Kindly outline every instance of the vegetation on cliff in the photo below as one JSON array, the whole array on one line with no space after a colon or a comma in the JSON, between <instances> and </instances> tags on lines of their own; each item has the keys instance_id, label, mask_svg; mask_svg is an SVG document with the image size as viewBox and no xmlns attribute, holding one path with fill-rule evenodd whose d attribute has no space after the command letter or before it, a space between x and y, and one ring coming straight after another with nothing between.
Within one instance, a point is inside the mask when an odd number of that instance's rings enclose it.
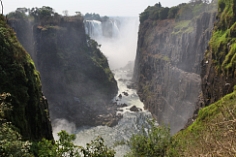
<instances>
[{"instance_id":1,"label":"vegetation on cliff","mask_svg":"<svg viewBox=\"0 0 236 157\"><path fill-rule=\"evenodd\" d=\"M236 156L235 147L236 149L236 107L235 103L236 99L235 74L234 66L235 58L234 59L235 51L234 45L235 41L234 29L235 21L235 1L231 0L219 0L218 6L218 19L215 25L208 49L207 49L203 63L202 85L203 94L207 107L202 108L198 113L198 117L194 120L192 119L193 123L176 134L172 137L167 147L163 147L165 152L165 156L175 157L178 156L231 156ZM147 139L144 134L140 139L134 139L133 143L136 142L134 149L143 144ZM153 145L145 145L146 149L144 150L152 150ZM230 87L230 89L226 90L224 89ZM139 152L138 148L135 152ZM222 95L217 95L219 93Z\"/></svg>"},{"instance_id":2,"label":"vegetation on cliff","mask_svg":"<svg viewBox=\"0 0 236 157\"><path fill-rule=\"evenodd\" d=\"M236 83L235 77L236 75L236 43L235 45L236 39L236 10L235 5L236 7L236 2L232 0L219 0L218 5L218 13L216 22L212 33L212 37L209 43L208 49L206 50L204 59L202 63L202 71L201 75L202 79L202 86L205 105L212 103L218 100L226 94L231 93Z\"/></svg>"},{"instance_id":3,"label":"vegetation on cliff","mask_svg":"<svg viewBox=\"0 0 236 157\"><path fill-rule=\"evenodd\" d=\"M146 20L160 20L169 19L184 20L189 20L193 18L195 16L197 16L201 13L213 7L208 4L210 2L203 0L193 0L195 1L190 1L190 3L183 3L176 6L170 8L166 7L163 7L160 2L156 4L153 6L148 6L145 10L145 11L140 14L140 22L142 23ZM215 4L215 0L214 2L213 0L211 4Z\"/></svg>"},{"instance_id":4,"label":"vegetation on cliff","mask_svg":"<svg viewBox=\"0 0 236 157\"><path fill-rule=\"evenodd\" d=\"M173 139L172 144L167 151L171 154L178 154L178 156L235 156L236 154L235 149L236 145L235 140L236 142L236 112L235 108L236 108L235 104L236 98L236 90L232 93L227 95L215 103L211 105L200 110L198 114L198 118L190 126L176 134Z\"/></svg>"},{"instance_id":5,"label":"vegetation on cliff","mask_svg":"<svg viewBox=\"0 0 236 157\"><path fill-rule=\"evenodd\" d=\"M73 144L73 140L75 139L75 135L70 135L63 130L59 134L60 139L57 141L53 141L52 133L47 104L47 100L43 95L41 91L41 85L39 73L35 68L34 63L28 54L17 40L15 34L12 29L7 26L4 16L0 16L0 85L0 97L0 157L7 157L11 156L18 157L29 157L38 156L43 157L47 156L56 157L69 156L73 157L78 156L92 156L90 157L102 156L113 157L115 153L113 150L104 145L104 142L102 138L98 138L86 145L88 147L79 147ZM94 50L98 51L97 44L94 40L94 43L90 43L92 52L102 56L99 57L95 57L97 66L105 67L107 61L100 51L98 52L93 52ZM112 73L105 69L104 73Z\"/></svg>"},{"instance_id":6,"label":"vegetation on cliff","mask_svg":"<svg viewBox=\"0 0 236 157\"><path fill-rule=\"evenodd\" d=\"M10 157L8 156L20 157L29 155L29 152L30 144L28 141L24 141L22 140L22 136L18 133L18 129L10 122L6 119L6 112L13 110L11 104L7 102L7 98L11 97L9 93L2 93L4 94L0 94L0 153L1 157Z\"/></svg>"},{"instance_id":7,"label":"vegetation on cliff","mask_svg":"<svg viewBox=\"0 0 236 157\"><path fill-rule=\"evenodd\" d=\"M221 73L223 72L226 75L232 75L236 65L236 43L235 45L236 39L236 9L235 5L236 5L232 0L219 0L218 16L217 17L218 21L216 22L212 37L210 41L209 47L209 51L205 53L207 58L211 53L212 54L212 58L217 71Z\"/></svg>"},{"instance_id":8,"label":"vegetation on cliff","mask_svg":"<svg viewBox=\"0 0 236 157\"><path fill-rule=\"evenodd\" d=\"M7 120L9 121L18 128L24 139L30 139L35 140L43 138L52 139L52 134L51 125L49 119L47 102L43 95L41 90L41 86L40 77L38 72L35 68L34 64L29 54L25 51L16 38L15 34L12 29L8 27L3 16L1 16L0 19L0 83L0 93L9 93L12 95L8 98L11 100L12 110L7 112L5 115Z\"/></svg>"},{"instance_id":9,"label":"vegetation on cliff","mask_svg":"<svg viewBox=\"0 0 236 157\"><path fill-rule=\"evenodd\" d=\"M145 131L141 134L133 136L130 141L132 152L128 156L150 156L154 157L165 156L172 157L187 156L185 157L194 156L235 156L236 154L235 148L236 148L236 107L235 103L236 99L236 91L227 95L215 103L209 106L204 108L199 111L198 118L191 125L184 129L179 132L172 137L170 137L169 130L164 127L157 127L153 126L149 131Z\"/></svg>"}]
</instances>

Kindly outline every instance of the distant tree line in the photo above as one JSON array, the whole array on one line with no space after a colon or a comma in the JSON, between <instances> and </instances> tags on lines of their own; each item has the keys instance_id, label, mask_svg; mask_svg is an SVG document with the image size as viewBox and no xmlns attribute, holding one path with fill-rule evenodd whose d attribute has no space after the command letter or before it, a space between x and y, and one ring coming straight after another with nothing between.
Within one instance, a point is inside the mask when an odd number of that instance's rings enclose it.
<instances>
[{"instance_id":1,"label":"distant tree line","mask_svg":"<svg viewBox=\"0 0 236 157\"><path fill-rule=\"evenodd\" d=\"M59 14L52 8L47 6L44 6L40 8L35 7L33 8L17 8L16 11L12 12L7 15L9 19L29 19L33 20L36 24L38 22L50 24L55 24L59 22L62 18L63 16ZM110 19L109 18L108 16L100 16L99 14L93 13L86 13L84 16L80 13L82 12L77 11L75 16L73 17L77 17L82 18L86 20L95 20L103 22L104 22ZM65 10L63 12L64 17L70 18L68 16L68 12L69 11Z\"/></svg>"},{"instance_id":2,"label":"distant tree line","mask_svg":"<svg viewBox=\"0 0 236 157\"><path fill-rule=\"evenodd\" d=\"M183 3L176 6L170 8L166 7L163 7L160 2L156 4L153 6L148 6L145 10L145 11L140 14L140 21L141 23L148 19L151 20L158 20L171 19L188 20L198 15L202 12L207 10L209 7L209 0L190 0L190 2L188 3Z\"/></svg>"},{"instance_id":3,"label":"distant tree line","mask_svg":"<svg viewBox=\"0 0 236 157\"><path fill-rule=\"evenodd\" d=\"M93 13L87 13L84 15L84 19L87 20L95 20L103 22L108 20L109 18L110 17L106 16L101 17L99 14Z\"/></svg>"},{"instance_id":4,"label":"distant tree line","mask_svg":"<svg viewBox=\"0 0 236 157\"><path fill-rule=\"evenodd\" d=\"M65 16L63 16L59 14L52 8L47 6L44 6L40 8L35 7L33 8L17 8L16 11L12 12L7 15L8 19L17 19L33 21L35 23L43 25L59 25L57 24L62 23L66 20L72 20L78 19L83 20L83 16L80 12L76 12L76 14L77 15L68 17L68 12L64 11L63 12Z\"/></svg>"}]
</instances>

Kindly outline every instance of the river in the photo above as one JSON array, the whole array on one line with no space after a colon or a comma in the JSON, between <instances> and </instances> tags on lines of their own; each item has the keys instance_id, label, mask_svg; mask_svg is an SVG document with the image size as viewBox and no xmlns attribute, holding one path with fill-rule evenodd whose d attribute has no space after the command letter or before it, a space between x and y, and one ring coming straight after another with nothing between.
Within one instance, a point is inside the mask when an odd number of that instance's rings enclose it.
<instances>
[{"instance_id":1,"label":"river","mask_svg":"<svg viewBox=\"0 0 236 157\"><path fill-rule=\"evenodd\" d=\"M141 131L142 127L147 127L148 124L146 120L152 118L151 113L144 110L143 108L143 104L140 100L135 89L131 89L127 88L127 84L131 83L130 82L131 76L131 69L121 69L117 70L114 70L116 80L117 80L119 90L118 95L114 99L115 102L116 100L118 105L124 103L128 105L125 107L121 107L117 114L123 114L123 118L119 121L117 126L111 127L104 126L90 127L84 127L79 129L75 131L77 139L75 143L78 145L86 146L84 145L97 137L97 136L101 136L104 140L106 145L113 147L116 152L116 157L122 157L129 151L129 147L126 145L119 145L114 147L114 144L123 142L128 141L133 134L136 134ZM135 105L139 110L138 112L133 112L129 109ZM128 96L125 96L123 92L127 92ZM117 97L122 94L122 98Z\"/></svg>"},{"instance_id":2,"label":"river","mask_svg":"<svg viewBox=\"0 0 236 157\"><path fill-rule=\"evenodd\" d=\"M148 127L147 119L151 119L152 117L151 113L144 110L144 105L140 100L135 89L128 88L127 86L131 84L131 81L133 73L133 64L135 56L137 42L138 22L138 18L125 18L120 21L121 25L118 31L119 34L115 38L109 39L102 37L97 36L93 37L98 43L102 45L101 50L105 55L108 59L109 65L112 70L117 81L119 90L117 95L113 101L116 102L119 107L117 114L122 114L123 118L119 121L117 125L113 127L104 126L90 127L85 126L80 128L76 128L74 124L63 120L58 121L53 131L55 139L59 138L55 135L62 129L67 131L67 132L76 134L75 144L82 146L86 146L86 143L89 143L97 137L100 136L103 138L106 145L113 148L116 152L116 157L122 157L130 150L127 144L117 145L117 143L123 143L129 140L133 134L139 133L143 127ZM98 27L98 23L90 25L94 27ZM94 28L94 30L101 30L103 29ZM100 31L94 34L102 34ZM130 108L133 108L134 111L131 111Z\"/></svg>"}]
</instances>

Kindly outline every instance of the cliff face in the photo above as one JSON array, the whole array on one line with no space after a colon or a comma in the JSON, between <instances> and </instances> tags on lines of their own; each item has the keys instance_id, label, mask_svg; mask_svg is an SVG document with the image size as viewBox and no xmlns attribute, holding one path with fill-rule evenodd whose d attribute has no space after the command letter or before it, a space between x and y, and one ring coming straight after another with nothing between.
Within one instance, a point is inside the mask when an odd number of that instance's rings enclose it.
<instances>
[{"instance_id":1,"label":"cliff face","mask_svg":"<svg viewBox=\"0 0 236 157\"><path fill-rule=\"evenodd\" d=\"M36 65L41 74L43 86L43 90L49 102L50 111L52 119L63 118L76 123L76 126L105 124L112 125L115 119L115 106L111 104L111 99L117 94L117 84L109 68L108 63L106 58L99 49L99 45L93 40L86 36L84 26L83 19L81 16L67 17L63 17L59 16L45 17L32 23L30 28L27 34L22 33L23 29L21 28L19 23L20 21L14 18L10 19L10 24L16 31L17 35L24 47L28 47L31 55L36 62ZM24 40L30 39L33 38L33 49ZM26 20L25 25L29 25L29 20ZM30 34L33 37L29 37Z\"/></svg>"},{"instance_id":2,"label":"cliff face","mask_svg":"<svg viewBox=\"0 0 236 157\"><path fill-rule=\"evenodd\" d=\"M236 84L236 78L235 80L236 73L235 68L236 70L236 46L235 42L236 36L236 23L235 25L236 19L236 1L227 0L225 1L219 0L219 6L218 10L217 21L214 28L212 37L209 43L209 47L206 52L204 58L202 62L202 70L201 74L202 82L202 87L204 99L205 104L208 105L218 100L225 95L232 92L235 84Z\"/></svg>"},{"instance_id":3,"label":"cliff face","mask_svg":"<svg viewBox=\"0 0 236 157\"><path fill-rule=\"evenodd\" d=\"M12 94L8 101L12 104L12 111L9 111L6 115L6 119L19 129L19 133L20 132L24 139L31 140L39 140L43 138L46 138L50 140L53 139L52 132L51 124L49 120L48 105L46 98L44 97L41 89L41 85L39 73L35 68L34 64L29 54L25 51L16 38L14 32L7 25L4 18L1 15L0 20L0 72L0 94L5 92Z\"/></svg>"},{"instance_id":4,"label":"cliff face","mask_svg":"<svg viewBox=\"0 0 236 157\"><path fill-rule=\"evenodd\" d=\"M205 12L189 20L177 20L173 19L157 20L152 20L148 19L140 24L138 41L138 45L135 64L135 71L134 78L137 83L138 93L145 106L154 116L160 124L165 124L170 125L172 132L176 132L185 126L189 118L193 116L194 111L197 107L197 105L201 105L200 84L201 79L200 76L201 61L209 40L211 36L211 32L216 14L209 12Z\"/></svg>"}]
</instances>

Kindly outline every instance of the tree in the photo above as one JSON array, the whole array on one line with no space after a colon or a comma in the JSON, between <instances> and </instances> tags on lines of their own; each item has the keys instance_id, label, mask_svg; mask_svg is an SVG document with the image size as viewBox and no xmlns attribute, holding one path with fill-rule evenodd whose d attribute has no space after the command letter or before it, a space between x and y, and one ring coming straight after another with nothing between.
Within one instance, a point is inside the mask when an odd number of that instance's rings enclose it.
<instances>
[{"instance_id":1,"label":"tree","mask_svg":"<svg viewBox=\"0 0 236 157\"><path fill-rule=\"evenodd\" d=\"M162 126L156 126L154 123L154 121L150 121L152 122L149 122L150 126L150 128L143 128L142 132L140 134L134 135L131 138L129 142L130 148L131 146L131 152L125 157L139 157L143 156L150 157L161 157L166 155L167 153L167 148L171 143L172 139L170 133L170 129L166 127Z\"/></svg>"},{"instance_id":2,"label":"tree","mask_svg":"<svg viewBox=\"0 0 236 157\"><path fill-rule=\"evenodd\" d=\"M87 157L114 157L115 153L115 151L114 150L109 148L105 145L104 144L104 140L100 137L98 137L90 143L87 143L86 147L78 146L73 143L76 137L74 134L70 135L65 131L63 129L62 131L58 133L59 139L60 140L54 142L49 140L43 139L43 140L39 142L34 144L31 150L36 156L43 157L82 157L80 156Z\"/></svg>"},{"instance_id":3,"label":"tree","mask_svg":"<svg viewBox=\"0 0 236 157\"><path fill-rule=\"evenodd\" d=\"M86 148L81 147L83 148L81 150L82 152L84 157L114 157L115 155L115 151L112 149L111 149L104 145L104 141L103 138L99 137L98 137L94 140L90 142L92 143L88 144L87 144Z\"/></svg>"},{"instance_id":4,"label":"tree","mask_svg":"<svg viewBox=\"0 0 236 157\"><path fill-rule=\"evenodd\" d=\"M160 19L161 19L164 20L162 19L167 19L168 15L169 9L167 6L166 8L162 8L160 11Z\"/></svg>"}]
</instances>

